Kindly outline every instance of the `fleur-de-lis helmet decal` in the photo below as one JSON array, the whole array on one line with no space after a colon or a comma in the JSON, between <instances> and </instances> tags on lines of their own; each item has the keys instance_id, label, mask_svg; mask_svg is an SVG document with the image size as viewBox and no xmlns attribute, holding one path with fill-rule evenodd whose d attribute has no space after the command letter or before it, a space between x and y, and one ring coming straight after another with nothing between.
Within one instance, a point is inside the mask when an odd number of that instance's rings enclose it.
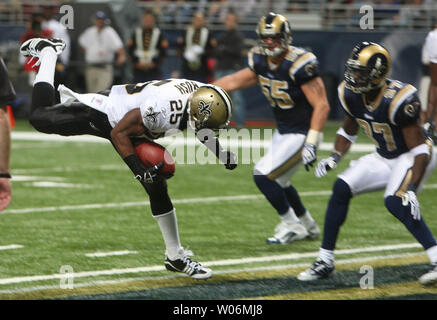
<instances>
[{"instance_id":1,"label":"fleur-de-lis helmet decal","mask_svg":"<svg viewBox=\"0 0 437 320\"><path fill-rule=\"evenodd\" d=\"M225 127L229 124L232 113L232 101L228 94L224 90L217 86L208 84L201 87L193 93L188 102L188 108L190 126L198 130L205 128L216 130Z\"/></svg>"}]
</instances>

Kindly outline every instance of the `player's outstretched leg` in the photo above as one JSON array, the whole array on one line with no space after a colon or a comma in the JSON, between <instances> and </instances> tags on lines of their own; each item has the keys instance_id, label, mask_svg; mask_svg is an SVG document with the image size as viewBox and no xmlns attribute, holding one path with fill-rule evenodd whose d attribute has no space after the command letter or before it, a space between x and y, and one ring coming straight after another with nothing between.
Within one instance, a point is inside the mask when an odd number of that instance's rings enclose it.
<instances>
[{"instance_id":1,"label":"player's outstretched leg","mask_svg":"<svg viewBox=\"0 0 437 320\"><path fill-rule=\"evenodd\" d=\"M34 61L35 64L40 65L40 67L35 79L32 94L31 114L29 120L32 125L39 131L44 132L51 133L46 122L51 120L47 114L40 115L42 108L54 105L55 103L55 96L54 79L57 56L62 52L65 47L65 42L60 39L52 39L34 38L28 40L21 45L20 52L23 56L33 58L28 62L31 63Z\"/></svg>"},{"instance_id":2,"label":"player's outstretched leg","mask_svg":"<svg viewBox=\"0 0 437 320\"><path fill-rule=\"evenodd\" d=\"M333 188L333 193L329 202L325 218L323 241L319 252L319 256L309 269L299 274L297 278L302 281L312 281L330 277L335 273L334 260L334 251L339 230L346 218L350 200L352 197L352 193L348 184L341 179L337 179Z\"/></svg>"},{"instance_id":3,"label":"player's outstretched leg","mask_svg":"<svg viewBox=\"0 0 437 320\"><path fill-rule=\"evenodd\" d=\"M387 208L396 218L402 222L409 231L422 246L426 252L431 262L431 267L430 271L419 278L420 284L429 285L437 283L437 243L432 233L422 217L418 220L414 219L410 212L411 212L410 205L406 206L402 206L402 200L399 196L390 195L385 198L385 204Z\"/></svg>"},{"instance_id":4,"label":"player's outstretched leg","mask_svg":"<svg viewBox=\"0 0 437 320\"><path fill-rule=\"evenodd\" d=\"M294 211L291 207L288 201L284 191L280 185L275 181L270 179L266 176L256 171L254 173L254 180L259 189L270 203L276 210L280 216L282 221L275 229L274 236L267 239L266 242L269 244L285 244L304 239L308 236L308 232L296 215Z\"/></svg>"},{"instance_id":5,"label":"player's outstretched leg","mask_svg":"<svg viewBox=\"0 0 437 320\"><path fill-rule=\"evenodd\" d=\"M212 275L212 271L190 258L193 254L192 252L183 248L180 241L176 212L168 195L166 180L164 178L156 180L153 184L141 183L149 195L152 213L160 228L166 248L165 257L165 268L170 271L185 273L195 279L209 279Z\"/></svg>"}]
</instances>

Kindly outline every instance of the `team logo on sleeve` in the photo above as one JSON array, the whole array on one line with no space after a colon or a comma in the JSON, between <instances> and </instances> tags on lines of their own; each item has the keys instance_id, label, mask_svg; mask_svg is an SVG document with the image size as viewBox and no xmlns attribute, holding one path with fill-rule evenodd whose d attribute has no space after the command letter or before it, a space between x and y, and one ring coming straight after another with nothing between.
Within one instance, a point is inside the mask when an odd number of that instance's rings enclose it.
<instances>
[{"instance_id":1,"label":"team logo on sleeve","mask_svg":"<svg viewBox=\"0 0 437 320\"><path fill-rule=\"evenodd\" d=\"M210 117L212 113L210 108L212 103L213 102L211 102L207 104L203 101L199 101L199 106L198 111L199 115L206 116Z\"/></svg>"},{"instance_id":2,"label":"team logo on sleeve","mask_svg":"<svg viewBox=\"0 0 437 320\"><path fill-rule=\"evenodd\" d=\"M416 108L418 104L417 102L412 103L414 104L409 104L405 105L404 109L404 113L408 116L412 118L415 117L415 116L417 112L417 108Z\"/></svg>"},{"instance_id":3,"label":"team logo on sleeve","mask_svg":"<svg viewBox=\"0 0 437 320\"><path fill-rule=\"evenodd\" d=\"M145 117L144 115L145 120L152 123L156 123L157 121L157 116L158 116L160 112L154 112L153 107L149 107L146 112Z\"/></svg>"},{"instance_id":4,"label":"team logo on sleeve","mask_svg":"<svg viewBox=\"0 0 437 320\"><path fill-rule=\"evenodd\" d=\"M310 63L306 65L305 65L304 69L307 74L311 76L312 75L313 75L316 70L316 66L317 67L314 63Z\"/></svg>"}]
</instances>

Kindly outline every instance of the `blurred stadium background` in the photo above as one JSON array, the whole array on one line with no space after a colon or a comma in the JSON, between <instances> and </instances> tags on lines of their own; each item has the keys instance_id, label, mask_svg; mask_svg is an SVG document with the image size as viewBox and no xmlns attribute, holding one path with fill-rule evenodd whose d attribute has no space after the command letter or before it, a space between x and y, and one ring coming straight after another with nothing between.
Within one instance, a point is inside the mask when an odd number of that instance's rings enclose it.
<instances>
[{"instance_id":1,"label":"blurred stadium background","mask_svg":"<svg viewBox=\"0 0 437 320\"><path fill-rule=\"evenodd\" d=\"M390 50L393 62L392 77L410 83L418 87L422 73L421 64L421 48L427 33L433 28L434 18L437 14L437 5L431 0L299 0L292 1L282 0L223 0L209 1L205 0L191 1L187 0L165 1L116 0L112 1L90 0L59 1L3 0L0 4L0 54L7 64L19 98L14 107L14 113L19 117L25 117L28 111L30 87L23 69L18 60L19 41L33 15L46 6L53 6L58 19L62 16L58 8L65 4L71 5L74 10L74 28L67 31L71 38L71 55L67 70L66 86L78 91L85 91L84 78L84 56L78 44L78 36L92 24L92 18L95 11L102 10L107 14L111 22L111 26L117 31L125 44L136 27L140 26L142 11L149 8L157 15L159 27L169 42L166 59L162 65L163 78L170 77L180 70L181 58L177 54L177 39L191 22L194 13L199 10L205 14L208 29L217 37L224 29L223 19L228 11L235 11L239 17L239 30L245 35L244 46L246 50L253 46L256 40L255 27L259 17L270 11L280 12L288 18L292 28L293 44L313 51L319 59L322 76L326 84L329 98L332 108L331 119L343 116L336 95L336 87L343 75L345 59L355 44L365 40L378 42ZM266 100L258 87L245 90L244 95L248 121L272 119ZM364 14L359 11L365 5L372 5L374 20L373 29L361 30L359 23ZM115 69L115 83L126 83L132 81L132 66L128 61L123 67ZM245 54L242 66L247 62Z\"/></svg>"},{"instance_id":2,"label":"blurred stadium background","mask_svg":"<svg viewBox=\"0 0 437 320\"><path fill-rule=\"evenodd\" d=\"M96 10L104 11L125 44L135 27L139 26L143 9L155 11L162 31L170 43L163 66L163 78L170 77L180 71L181 59L178 55L176 41L197 11L205 13L208 27L216 37L224 30L222 19L229 9L241 16L239 30L245 34L244 47L246 51L256 43L255 26L260 16L272 10L287 16L292 28L293 44L313 51L319 59L332 110L325 132L325 142L332 143L342 115L336 96L336 88L343 76L344 62L354 44L365 40L379 42L389 49L393 59L392 77L419 86L421 75L421 49L427 33L432 29L437 12L434 2L425 0L395 1L312 0L278 1L269 0L197 1L35 1L1 0L0 5L0 54L6 61L18 98L12 106L18 124L12 134L13 201L0 218L0 299L78 298L83 299L408 299L437 299L437 288L424 288L416 280L428 268L426 256L408 232L384 207L381 191L361 196L354 200L338 243L338 276L319 285L300 284L294 277L309 265L317 254L321 241L302 241L285 246L269 246L264 243L279 220L252 181L253 164L241 165L234 172L227 172L219 165L177 166L176 174L169 184L169 191L177 208L182 242L195 252L198 260L214 269L214 277L206 282L196 282L182 275L169 274L163 267L163 245L159 230L151 215L144 193L133 181L129 171L109 144L97 139L70 139L48 135L37 135L27 122L31 87L18 57L20 39L33 15L44 7L51 6L57 12L64 3L74 8L74 28L67 31L71 38L71 58L67 68L66 86L85 93L84 74L85 61L78 44L78 37L91 23ZM318 223L323 226L324 212L336 174L321 179L309 178L309 174L301 168L292 180L302 194L303 200ZM272 117L267 101L257 86L244 91L248 124L271 123ZM432 231L437 232L435 191L437 178L434 172L420 197L423 215ZM360 134L358 145L339 165L338 172L344 170L350 161L373 149L370 140ZM365 264L375 268L375 290L360 289L360 267ZM361 6L370 4L374 10L374 30L361 30L359 25ZM62 268L67 264L76 274L74 290L62 289ZM121 68L115 68L115 83L132 82L132 67L129 61ZM320 149L319 158L327 157L331 144ZM116 252L112 255L98 257L97 252Z\"/></svg>"}]
</instances>

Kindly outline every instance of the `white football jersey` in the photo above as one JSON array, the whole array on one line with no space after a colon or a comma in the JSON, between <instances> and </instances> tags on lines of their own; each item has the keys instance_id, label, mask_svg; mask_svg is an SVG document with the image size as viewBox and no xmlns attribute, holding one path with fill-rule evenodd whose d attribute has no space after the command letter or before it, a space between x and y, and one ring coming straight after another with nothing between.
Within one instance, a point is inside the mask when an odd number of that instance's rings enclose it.
<instances>
[{"instance_id":1,"label":"white football jersey","mask_svg":"<svg viewBox=\"0 0 437 320\"><path fill-rule=\"evenodd\" d=\"M144 125L148 130L151 137L156 138L164 136L165 132L171 129L179 129L181 125L181 121L186 110L187 106L187 102L192 93L205 84L198 82L185 79L168 79L164 80L159 80L142 83L112 86L109 96L108 102L105 109L110 124L114 127L124 116L129 111L136 108L140 108Z\"/></svg>"},{"instance_id":2,"label":"white football jersey","mask_svg":"<svg viewBox=\"0 0 437 320\"><path fill-rule=\"evenodd\" d=\"M435 30L429 32L426 38L424 47L424 51L422 56L422 60L424 60L424 55L426 61L426 57L430 62L435 63L437 63L437 29L433 29Z\"/></svg>"}]
</instances>

